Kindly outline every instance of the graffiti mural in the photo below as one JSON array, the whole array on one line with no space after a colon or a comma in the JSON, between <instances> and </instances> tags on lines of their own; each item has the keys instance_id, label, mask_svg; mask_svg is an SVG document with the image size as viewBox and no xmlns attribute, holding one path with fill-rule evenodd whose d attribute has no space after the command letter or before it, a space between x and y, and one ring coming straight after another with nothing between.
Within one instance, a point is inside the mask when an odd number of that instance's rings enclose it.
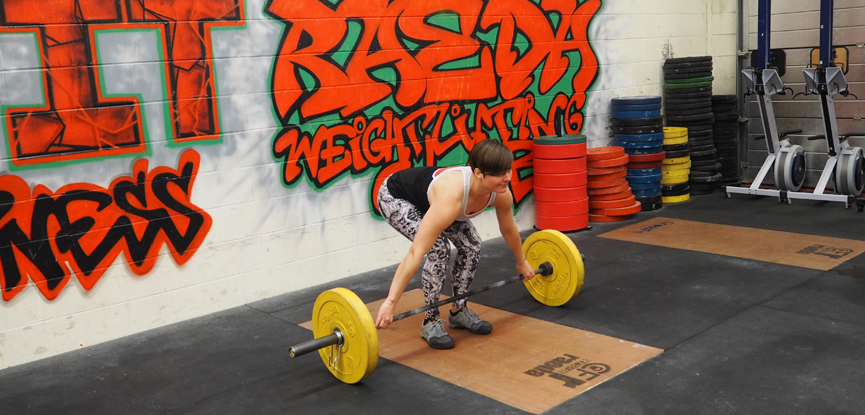
<instances>
[{"instance_id":1,"label":"graffiti mural","mask_svg":"<svg viewBox=\"0 0 865 415\"><path fill-rule=\"evenodd\" d=\"M531 165L531 136L578 133L582 128L587 91L597 77L597 60L588 41L588 25L602 4L599 0L448 0L427 2L412 0L270 0L264 11L286 25L273 67L272 101L283 128L273 140L272 153L283 164L282 182L290 186L305 176L315 187L325 187L343 175L375 172L369 196L372 201L382 181L393 172L416 165L466 164L467 153L477 141L490 138L499 139L515 152L514 178L511 185L518 206L532 190L531 176L525 173Z\"/></svg>"},{"instance_id":2,"label":"graffiti mural","mask_svg":"<svg viewBox=\"0 0 865 415\"><path fill-rule=\"evenodd\" d=\"M29 278L46 298L54 299L70 280L68 263L83 288L89 291L121 252L135 274L144 275L152 269L163 245L167 245L176 263L182 265L190 259L209 231L212 221L208 214L190 202L191 193L200 162L200 155L194 150L187 150L182 155L177 169L161 166L150 170L146 159L138 160L134 165L132 175L115 179L107 189L88 183L68 184L54 192L40 184L31 189L23 179L15 175L0 175L0 262L2 269L0 288L4 300L9 301L25 287Z\"/></svg>"},{"instance_id":3,"label":"graffiti mural","mask_svg":"<svg viewBox=\"0 0 865 415\"><path fill-rule=\"evenodd\" d=\"M5 0L0 3L0 34L30 32L36 36L41 58L44 105L39 107L5 109L5 127L12 164L20 166L50 162L144 152L146 145L140 103L135 96L106 97L100 84L95 31L141 29L159 29L162 33L167 78L165 87L170 101L170 118L175 142L220 138L211 50L210 29L215 26L244 24L243 0L174 1L120 0Z\"/></svg>"}]
</instances>

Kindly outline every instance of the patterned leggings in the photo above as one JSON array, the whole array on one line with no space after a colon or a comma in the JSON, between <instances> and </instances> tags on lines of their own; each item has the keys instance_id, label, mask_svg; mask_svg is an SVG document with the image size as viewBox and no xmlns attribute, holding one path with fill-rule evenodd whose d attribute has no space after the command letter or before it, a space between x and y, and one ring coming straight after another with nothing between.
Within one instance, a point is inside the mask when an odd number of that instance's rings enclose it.
<instances>
[{"instance_id":1,"label":"patterned leggings","mask_svg":"<svg viewBox=\"0 0 865 415\"><path fill-rule=\"evenodd\" d=\"M448 240L453 243L457 250L457 255L450 274L454 296L468 292L479 262L482 241L476 229L470 221L454 221L436 240L428 253L422 271L422 284L426 305L438 302L440 296L450 256L450 247ZM387 179L378 192L378 206L385 220L396 230L409 239L413 241L422 220L421 212L410 202L392 196L387 188ZM440 311L436 308L425 312L428 319L438 318ZM460 308L466 306L467 298L454 302Z\"/></svg>"}]
</instances>

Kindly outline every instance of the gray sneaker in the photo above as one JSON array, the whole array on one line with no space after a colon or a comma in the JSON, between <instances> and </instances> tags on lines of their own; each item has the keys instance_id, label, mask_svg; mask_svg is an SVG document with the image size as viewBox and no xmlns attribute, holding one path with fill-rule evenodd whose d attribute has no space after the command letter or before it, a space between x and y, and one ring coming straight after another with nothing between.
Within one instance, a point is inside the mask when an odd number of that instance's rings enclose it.
<instances>
[{"instance_id":1,"label":"gray sneaker","mask_svg":"<svg viewBox=\"0 0 865 415\"><path fill-rule=\"evenodd\" d=\"M450 349L455 346L455 342L449 335L444 328L444 321L441 318L428 322L422 326L421 337L428 342L429 346L436 349Z\"/></svg>"},{"instance_id":2,"label":"gray sneaker","mask_svg":"<svg viewBox=\"0 0 865 415\"><path fill-rule=\"evenodd\" d=\"M477 313L464 306L456 315L449 315L448 324L450 328L458 328L467 329L476 334L489 334L492 330L492 325L488 322L481 319Z\"/></svg>"}]
</instances>

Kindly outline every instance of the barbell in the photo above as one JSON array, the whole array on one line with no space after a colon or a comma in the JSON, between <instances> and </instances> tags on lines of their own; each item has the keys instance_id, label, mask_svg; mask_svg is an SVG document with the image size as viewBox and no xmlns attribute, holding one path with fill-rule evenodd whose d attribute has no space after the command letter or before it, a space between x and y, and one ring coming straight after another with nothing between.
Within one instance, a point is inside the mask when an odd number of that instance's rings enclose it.
<instances>
[{"instance_id":1,"label":"barbell","mask_svg":"<svg viewBox=\"0 0 865 415\"><path fill-rule=\"evenodd\" d=\"M330 372L343 383L354 384L370 376L375 370L378 359L378 338L373 318L363 301L349 289L335 288L323 292L316 299L313 309L312 322L314 339L290 348L290 355L294 358L317 350ZM524 283L533 297L542 304L550 306L560 306L568 302L580 292L584 278L584 269L582 257L573 242L562 233L554 230L541 230L530 235L523 244L523 254L535 270L536 276ZM450 298L396 315L393 322L473 295L523 280L519 275Z\"/></svg>"}]
</instances>

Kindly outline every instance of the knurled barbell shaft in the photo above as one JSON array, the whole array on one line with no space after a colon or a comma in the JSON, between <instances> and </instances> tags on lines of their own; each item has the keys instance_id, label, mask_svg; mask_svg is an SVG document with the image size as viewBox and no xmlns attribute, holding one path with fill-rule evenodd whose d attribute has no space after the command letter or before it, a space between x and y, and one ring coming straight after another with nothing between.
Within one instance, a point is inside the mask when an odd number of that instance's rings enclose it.
<instances>
[{"instance_id":1,"label":"knurled barbell shaft","mask_svg":"<svg viewBox=\"0 0 865 415\"><path fill-rule=\"evenodd\" d=\"M476 290L471 291L428 305L411 310L394 316L393 320L394 322L426 311L483 292L506 285L523 280L522 276L519 275L514 277L484 286ZM336 345L342 343L342 333L336 331L329 335L305 342L290 348L290 353L291 357L296 357L330 346ZM553 268L549 262L540 263L540 269L534 270L535 274L546 276L552 274Z\"/></svg>"}]
</instances>

